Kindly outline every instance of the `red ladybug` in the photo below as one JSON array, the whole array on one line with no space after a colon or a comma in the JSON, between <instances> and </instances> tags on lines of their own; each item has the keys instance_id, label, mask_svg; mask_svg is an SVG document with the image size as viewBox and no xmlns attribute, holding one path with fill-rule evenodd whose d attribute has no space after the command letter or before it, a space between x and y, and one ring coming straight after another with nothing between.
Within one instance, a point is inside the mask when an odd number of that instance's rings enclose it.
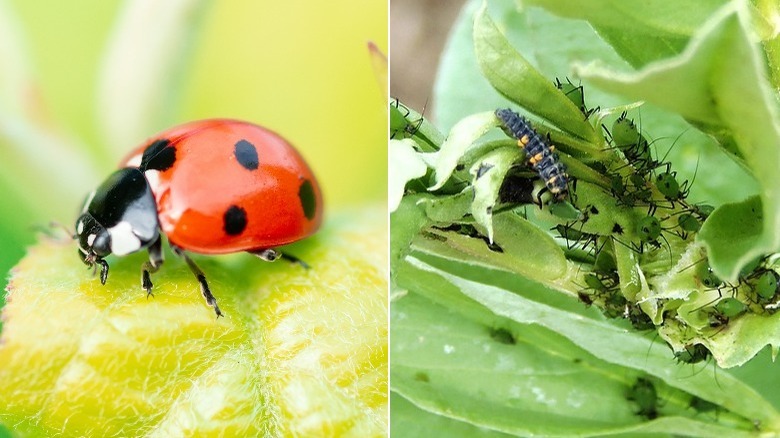
<instances>
[{"instance_id":1,"label":"red ladybug","mask_svg":"<svg viewBox=\"0 0 780 438\"><path fill-rule=\"evenodd\" d=\"M313 234L321 224L323 207L320 189L311 170L297 151L284 139L272 131L250 123L234 120L214 119L187 123L162 132L130 154L122 163L122 168L113 173L89 196L77 221L75 238L79 240L79 257L89 266L101 265L100 281L105 285L109 267L104 258L110 254L121 256L147 248L150 260L142 265L142 286L149 295L153 289L150 274L156 272L162 263L161 232L166 235L173 251L184 259L199 282L203 296L218 316L222 315L203 273L185 251L208 254L217 254L247 251L267 261L283 258L306 265L295 257L278 252L274 247L291 243Z\"/></svg>"}]
</instances>

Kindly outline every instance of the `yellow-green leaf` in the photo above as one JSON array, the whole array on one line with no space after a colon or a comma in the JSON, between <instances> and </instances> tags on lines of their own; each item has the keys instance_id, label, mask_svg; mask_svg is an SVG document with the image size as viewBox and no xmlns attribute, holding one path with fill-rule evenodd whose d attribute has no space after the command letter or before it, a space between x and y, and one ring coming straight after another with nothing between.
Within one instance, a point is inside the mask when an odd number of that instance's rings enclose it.
<instances>
[{"instance_id":1,"label":"yellow-green leaf","mask_svg":"<svg viewBox=\"0 0 780 438\"><path fill-rule=\"evenodd\" d=\"M311 270L286 263L267 264L246 254L196 259L205 272L226 318L217 319L201 298L196 281L182 261L172 256L154 277L156 295L147 299L139 284L143 254L108 260L112 267L105 287L83 267L72 242L43 242L33 247L12 273L3 318L5 322L0 343L0 423L35 434L154 436L323 436L384 436L387 428L387 247L386 208L365 207L332 215L319 235L285 249L311 264Z\"/></svg>"}]
</instances>

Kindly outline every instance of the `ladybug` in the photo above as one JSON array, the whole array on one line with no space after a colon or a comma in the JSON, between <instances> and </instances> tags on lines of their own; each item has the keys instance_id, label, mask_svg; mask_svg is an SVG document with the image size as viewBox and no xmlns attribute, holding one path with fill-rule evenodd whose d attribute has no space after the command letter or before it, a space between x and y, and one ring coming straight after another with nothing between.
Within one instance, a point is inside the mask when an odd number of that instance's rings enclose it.
<instances>
[{"instance_id":1,"label":"ladybug","mask_svg":"<svg viewBox=\"0 0 780 438\"><path fill-rule=\"evenodd\" d=\"M509 109L496 109L495 114L501 123L502 128L510 136L518 140L518 146L525 151L529 162L544 181L547 189L553 196L556 201L563 201L569 192L568 184L569 180L565 166L560 162L554 148L545 137L539 135L526 118Z\"/></svg>"},{"instance_id":2,"label":"ladybug","mask_svg":"<svg viewBox=\"0 0 780 438\"><path fill-rule=\"evenodd\" d=\"M152 295L151 273L157 272L163 262L161 236L165 235L174 253L182 257L198 281L207 304L213 308L218 317L222 315L204 274L187 253L218 254L246 251L266 261L284 258L307 267L301 260L273 248L300 240L314 233L321 225L323 210L321 191L311 170L298 152L283 138L266 128L238 120L212 119L187 123L167 130L149 140L127 156L117 170L89 195L77 220L75 239L79 241L78 257L89 267L100 268L100 282L105 285L110 267L104 258L111 254L122 256L144 249L148 250L149 260L142 265L142 289Z\"/></svg>"}]
</instances>

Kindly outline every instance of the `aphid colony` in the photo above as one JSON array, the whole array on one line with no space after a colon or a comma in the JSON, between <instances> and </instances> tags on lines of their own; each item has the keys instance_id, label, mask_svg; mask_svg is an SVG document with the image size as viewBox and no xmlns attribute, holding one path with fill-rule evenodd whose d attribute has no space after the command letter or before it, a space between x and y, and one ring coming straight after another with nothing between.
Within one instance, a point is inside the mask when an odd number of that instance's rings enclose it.
<instances>
[{"instance_id":1,"label":"aphid colony","mask_svg":"<svg viewBox=\"0 0 780 438\"><path fill-rule=\"evenodd\" d=\"M569 258L580 262L586 272L577 297L587 305L596 305L607 317L627 319L637 330L648 330L670 321L685 326L676 316L676 306L666 307L664 302L655 303L661 310L652 317L622 293L615 252L631 252L638 259L646 276L668 272L679 260L683 248L690 243L714 208L703 204L689 204L687 200L693 180L680 183L669 162L653 153L653 146L624 111L614 122L610 129L602 124L608 151L620 159L584 163L603 175L608 185L600 187L614 203L609 210L624 212L634 220L622 220L618 214L612 222L604 218L604 209L597 200L583 196L577 202L575 180L560 162L549 137L540 135L529 120L509 109L498 109L495 114L506 134L515 139L529 165L538 175L551 195L547 205L554 216L554 205L562 203L572 203L581 213L577 219L561 223L552 229L565 243ZM763 314L773 313L780 304L780 277L765 257L745 269L737 284L727 284L713 275L704 253L694 265L696 280L712 297L693 310L701 313L707 322L704 330L693 330L700 336L712 336L725 328L729 322L747 312ZM502 201L533 202L542 207L541 192L535 196L520 192L534 190L528 179L507 178L501 192L513 194ZM692 342L674 353L680 362L693 363L709 359L710 351L692 335ZM580 110L586 120L599 110L586 108L582 87L556 80L556 85ZM599 226L590 226L598 220Z\"/></svg>"},{"instance_id":2,"label":"aphid colony","mask_svg":"<svg viewBox=\"0 0 780 438\"><path fill-rule=\"evenodd\" d=\"M638 331L674 327L680 338L673 349L675 358L683 363L696 363L712 357L707 342L744 314L772 314L780 305L780 278L771 259L764 257L745 269L735 284L725 282L714 275L703 248L693 257L685 252L694 246L696 235L715 208L709 205L689 203L688 199L695 177L681 182L671 164L626 112L618 112L609 126L602 123L608 112L586 106L582 86L556 80L555 85L578 109L584 121L604 134L583 147L582 141L506 108L494 110L495 123L513 142L504 139L475 145L460 157L453 173L437 192L438 196L426 204L426 213L432 221L443 224L423 233L425 238L446 242L448 238L438 232L453 233L484 241L485 248L494 253L505 253L502 244L484 231L485 221L477 218L477 203L489 223L496 214L510 211L525 217L529 210L538 212L539 220L554 222L551 230L568 260L579 266L576 297L588 306L595 306L608 317L626 320ZM391 107L391 134L394 138L413 139L419 153L438 153L443 142L431 139L430 123L395 100ZM684 300L663 298L637 299L636 292L626 292L627 284L642 276L645 297L652 296L659 278L669 275L685 276L690 281L692 294ZM406 186L406 193L430 193L434 175L430 170L426 176ZM496 199L493 204L480 197L480 184L487 185L499 175L499 187L486 193ZM683 315L679 307L688 303ZM503 159L487 159L500 155Z\"/></svg>"}]
</instances>

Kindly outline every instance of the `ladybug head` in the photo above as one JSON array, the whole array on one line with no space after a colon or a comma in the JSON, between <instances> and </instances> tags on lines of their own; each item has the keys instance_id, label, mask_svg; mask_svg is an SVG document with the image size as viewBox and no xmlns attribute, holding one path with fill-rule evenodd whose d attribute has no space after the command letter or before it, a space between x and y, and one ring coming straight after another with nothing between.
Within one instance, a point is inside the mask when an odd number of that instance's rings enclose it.
<instances>
[{"instance_id":1,"label":"ladybug head","mask_svg":"<svg viewBox=\"0 0 780 438\"><path fill-rule=\"evenodd\" d=\"M76 233L74 237L79 241L79 258L89 266L101 265L101 281L105 283L109 266L103 259L110 254L121 256L135 252L150 245L159 238L157 213L155 200L145 177L137 168L124 168L114 172L89 196L79 217L76 222Z\"/></svg>"},{"instance_id":2,"label":"ladybug head","mask_svg":"<svg viewBox=\"0 0 780 438\"><path fill-rule=\"evenodd\" d=\"M109 231L99 223L95 219L90 213L84 212L78 219L76 223L76 233L75 237L79 242L79 247L78 251L79 257L87 266L101 265L101 282L105 284L108 271L108 265L103 258L111 253L111 236Z\"/></svg>"}]
</instances>

